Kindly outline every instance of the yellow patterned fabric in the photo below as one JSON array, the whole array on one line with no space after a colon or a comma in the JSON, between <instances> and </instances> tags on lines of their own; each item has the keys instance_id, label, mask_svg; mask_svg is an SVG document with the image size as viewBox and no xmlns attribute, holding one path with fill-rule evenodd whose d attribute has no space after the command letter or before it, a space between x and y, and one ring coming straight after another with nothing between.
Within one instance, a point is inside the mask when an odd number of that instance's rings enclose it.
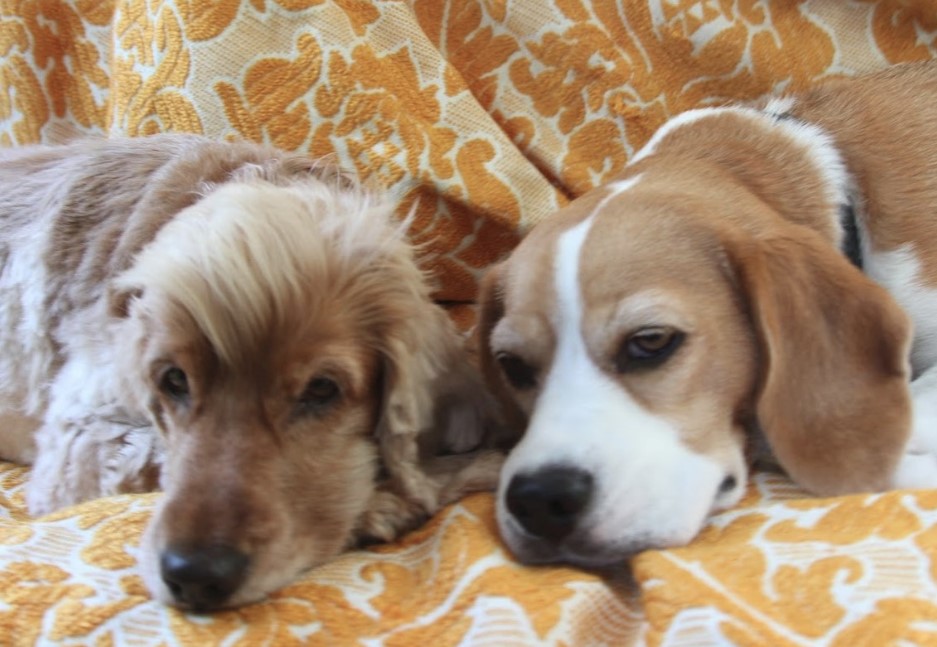
<instances>
[{"instance_id":1,"label":"yellow patterned fabric","mask_svg":"<svg viewBox=\"0 0 937 647\"><path fill-rule=\"evenodd\" d=\"M27 470L7 465L0 470L0 645L29 645L37 643L108 645L219 644L253 647L260 645L443 645L459 643L485 645L584 644L616 644L637 631L641 618L628 603L628 591L568 568L528 570L512 562L496 540L491 495L476 495L446 509L429 524L393 545L344 555L273 595L264 603L207 616L191 616L151 601L134 566L140 535L158 495L124 496L89 503L33 521L24 512L22 487Z\"/></svg>"},{"instance_id":2,"label":"yellow patterned fabric","mask_svg":"<svg viewBox=\"0 0 937 647\"><path fill-rule=\"evenodd\" d=\"M688 108L756 97L837 75L849 75L935 54L937 1L577 0L6 0L0 6L0 145L54 142L85 134L143 135L174 130L267 141L288 149L329 156L396 193L401 215L415 211L414 236L438 282L437 296L463 325L470 325L479 276L533 225L570 199L614 175L667 117ZM190 616L150 602L134 567L139 536L158 494L94 501L36 521L25 516L22 493L27 469L4 464L0 469L0 645L53 644L117 645L210 644L528 645L532 644L809 645L937 644L937 492L903 492L828 500L810 499L779 476L757 476L742 507L716 517L691 547L642 554L633 562L633 583L619 583L567 568L523 568L513 563L496 537L490 494L471 497L393 545L345 555L258 605L209 617Z\"/></svg>"},{"instance_id":3,"label":"yellow patterned fabric","mask_svg":"<svg viewBox=\"0 0 937 647\"><path fill-rule=\"evenodd\" d=\"M644 637L648 645L769 645L773 647L822 644L846 647L890 645L937 645L937 491L900 492L819 500L810 498L779 475L758 475L740 507L716 516L689 548L646 552L633 561L648 622Z\"/></svg>"}]
</instances>

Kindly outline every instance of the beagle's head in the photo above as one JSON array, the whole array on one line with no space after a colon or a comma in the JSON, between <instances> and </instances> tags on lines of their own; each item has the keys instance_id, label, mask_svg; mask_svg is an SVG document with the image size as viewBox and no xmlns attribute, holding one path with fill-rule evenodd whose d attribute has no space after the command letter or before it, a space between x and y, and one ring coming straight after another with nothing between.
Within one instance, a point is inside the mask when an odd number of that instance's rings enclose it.
<instances>
[{"instance_id":1,"label":"beagle's head","mask_svg":"<svg viewBox=\"0 0 937 647\"><path fill-rule=\"evenodd\" d=\"M906 358L909 341L908 321L886 293L854 268L818 233L802 225L786 224L763 202L724 177L703 178L681 186L671 178L648 172L623 179L588 193L534 229L509 258L485 277L479 338L486 378L526 431L503 467L497 499L497 518L504 541L521 560L534 563L562 561L593 568L618 562L643 549L682 545L693 539L710 513L736 505L746 486L750 437L759 427L781 465L805 487L827 494L885 487L902 448L909 421Z\"/></svg>"}]
</instances>

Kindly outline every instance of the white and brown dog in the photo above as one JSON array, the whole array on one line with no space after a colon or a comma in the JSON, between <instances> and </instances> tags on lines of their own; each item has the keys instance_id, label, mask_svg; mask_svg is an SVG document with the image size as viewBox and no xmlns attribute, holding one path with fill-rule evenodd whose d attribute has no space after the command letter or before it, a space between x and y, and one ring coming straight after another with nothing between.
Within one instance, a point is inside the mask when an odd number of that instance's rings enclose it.
<instances>
[{"instance_id":1,"label":"white and brown dog","mask_svg":"<svg viewBox=\"0 0 937 647\"><path fill-rule=\"evenodd\" d=\"M705 108L679 115L663 126L615 181L591 191L534 229L509 258L485 279L480 332L485 373L527 427L504 467L498 494L498 525L509 547L524 561L600 566L618 562L640 550L685 544L695 536L710 513L735 505L742 496L753 448L764 445L797 483L820 495L937 486L937 216L937 107L937 62L902 66L862 78L833 82L801 95L772 100L760 106Z\"/></svg>"},{"instance_id":2,"label":"white and brown dog","mask_svg":"<svg viewBox=\"0 0 937 647\"><path fill-rule=\"evenodd\" d=\"M141 570L158 599L203 611L254 601L362 538L389 540L467 490L494 487L501 459L494 451L432 457L475 448L481 440L491 413L480 378L465 359L460 338L443 311L434 304L388 200L363 190L332 167L256 144L212 142L198 136L163 136L3 151L0 167L0 457L34 463L26 496L31 513L39 514L102 495L162 488L166 491L144 537Z\"/></svg>"}]
</instances>

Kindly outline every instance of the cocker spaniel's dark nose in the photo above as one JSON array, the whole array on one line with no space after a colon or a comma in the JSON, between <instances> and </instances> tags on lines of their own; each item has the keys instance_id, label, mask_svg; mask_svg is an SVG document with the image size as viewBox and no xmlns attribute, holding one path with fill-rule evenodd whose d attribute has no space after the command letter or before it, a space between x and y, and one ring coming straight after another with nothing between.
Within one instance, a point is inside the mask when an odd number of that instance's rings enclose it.
<instances>
[{"instance_id":1,"label":"cocker spaniel's dark nose","mask_svg":"<svg viewBox=\"0 0 937 647\"><path fill-rule=\"evenodd\" d=\"M178 545L171 546L161 553L160 562L162 579L175 599L180 605L199 611L209 611L219 608L229 599L245 580L250 560L248 556L234 548L228 546L215 544L206 546Z\"/></svg>"},{"instance_id":2,"label":"cocker spaniel's dark nose","mask_svg":"<svg viewBox=\"0 0 937 647\"><path fill-rule=\"evenodd\" d=\"M581 514L589 504L593 491L593 479L591 474L581 469L565 466L550 466L532 473L515 475L511 480L506 491L506 508L529 534L553 542L558 542L570 534L576 525Z\"/></svg>"}]
</instances>

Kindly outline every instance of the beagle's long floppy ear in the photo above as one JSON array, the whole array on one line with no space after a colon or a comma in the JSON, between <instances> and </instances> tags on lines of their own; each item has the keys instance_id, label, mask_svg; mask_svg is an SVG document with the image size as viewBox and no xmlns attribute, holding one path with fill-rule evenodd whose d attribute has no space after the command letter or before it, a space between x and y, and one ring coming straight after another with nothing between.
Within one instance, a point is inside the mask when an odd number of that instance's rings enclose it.
<instances>
[{"instance_id":1,"label":"beagle's long floppy ear","mask_svg":"<svg viewBox=\"0 0 937 647\"><path fill-rule=\"evenodd\" d=\"M760 345L760 386L756 403L757 419L777 460L796 482L822 496L887 489L909 434L911 411L908 358L911 336L909 319L885 290L868 278L812 231L792 224L766 238L733 241L726 246L745 293Z\"/></svg>"},{"instance_id":2,"label":"beagle's long floppy ear","mask_svg":"<svg viewBox=\"0 0 937 647\"><path fill-rule=\"evenodd\" d=\"M385 332L384 349L384 394L378 429L378 437L383 461L395 489L411 500L418 501L430 514L447 501L443 493L451 485L442 474L429 475L426 461L427 455L460 454L483 448L488 442L488 437L498 428L497 409L477 370L468 357L462 337L443 310L432 302L414 265L411 271L405 269L398 273L393 284L410 287L384 297L396 312ZM491 483L477 485L476 489L492 489L495 485L496 474L492 474Z\"/></svg>"},{"instance_id":3,"label":"beagle's long floppy ear","mask_svg":"<svg viewBox=\"0 0 937 647\"><path fill-rule=\"evenodd\" d=\"M506 389L501 371L493 354L490 341L493 330L504 314L503 276L505 264L503 263L489 268L481 283L479 303L479 319L476 332L480 368L490 391L498 401L503 413L507 428L517 435L521 434L526 424L526 417Z\"/></svg>"}]
</instances>

